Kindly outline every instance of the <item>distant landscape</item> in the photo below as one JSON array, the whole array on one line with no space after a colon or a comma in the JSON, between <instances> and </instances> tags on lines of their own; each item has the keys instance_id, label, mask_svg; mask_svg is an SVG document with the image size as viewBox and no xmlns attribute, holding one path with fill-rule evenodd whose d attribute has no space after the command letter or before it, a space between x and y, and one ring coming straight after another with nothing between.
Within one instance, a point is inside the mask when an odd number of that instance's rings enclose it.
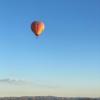
<instances>
[{"instance_id":1,"label":"distant landscape","mask_svg":"<svg viewBox=\"0 0 100 100\"><path fill-rule=\"evenodd\" d=\"M100 98L95 98L81 97L74 97L76 98L72 97L73 98L69 97L62 97L48 96L25 96L21 97L1 97L0 100L100 100Z\"/></svg>"}]
</instances>

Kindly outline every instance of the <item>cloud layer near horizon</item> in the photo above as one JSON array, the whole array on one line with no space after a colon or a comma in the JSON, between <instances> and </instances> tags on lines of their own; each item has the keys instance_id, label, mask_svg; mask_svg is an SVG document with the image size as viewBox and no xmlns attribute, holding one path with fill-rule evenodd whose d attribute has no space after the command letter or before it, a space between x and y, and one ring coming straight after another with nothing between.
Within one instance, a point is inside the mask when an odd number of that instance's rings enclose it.
<instances>
[{"instance_id":1,"label":"cloud layer near horizon","mask_svg":"<svg viewBox=\"0 0 100 100\"><path fill-rule=\"evenodd\" d=\"M38 87L43 88L47 88L51 89L49 88L54 89L60 87L56 85L51 85L53 84L49 85L47 84L49 83L42 81L32 81L19 79L15 79L7 78L3 78L5 79L0 79L0 84L2 84L3 82L3 84L16 85L29 85Z\"/></svg>"},{"instance_id":2,"label":"cloud layer near horizon","mask_svg":"<svg viewBox=\"0 0 100 100\"><path fill-rule=\"evenodd\" d=\"M13 79L7 78L3 78L5 79L0 79L0 83L11 84L29 84L29 81L23 80Z\"/></svg>"}]
</instances>

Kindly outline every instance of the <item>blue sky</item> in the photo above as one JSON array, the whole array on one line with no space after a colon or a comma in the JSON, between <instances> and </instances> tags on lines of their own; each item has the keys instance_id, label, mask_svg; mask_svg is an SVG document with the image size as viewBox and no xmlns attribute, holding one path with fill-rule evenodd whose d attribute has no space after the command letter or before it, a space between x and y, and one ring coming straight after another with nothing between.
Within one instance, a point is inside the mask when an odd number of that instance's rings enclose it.
<instances>
[{"instance_id":1,"label":"blue sky","mask_svg":"<svg viewBox=\"0 0 100 100\"><path fill-rule=\"evenodd\" d=\"M100 1L98 0L41 0L8 0L10 1L5 0L1 0L0 3L0 96L10 96L33 95L45 95L68 96L100 96L100 38ZM31 30L30 26L33 20L40 20L44 22L46 27L45 30L41 36L37 38Z\"/></svg>"}]
</instances>

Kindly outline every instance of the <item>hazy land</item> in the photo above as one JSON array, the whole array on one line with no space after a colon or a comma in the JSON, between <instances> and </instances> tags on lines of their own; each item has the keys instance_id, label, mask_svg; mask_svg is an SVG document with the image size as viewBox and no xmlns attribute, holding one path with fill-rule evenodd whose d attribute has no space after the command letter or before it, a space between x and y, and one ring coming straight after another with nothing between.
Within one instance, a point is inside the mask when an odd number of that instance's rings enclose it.
<instances>
[{"instance_id":1,"label":"hazy land","mask_svg":"<svg viewBox=\"0 0 100 100\"><path fill-rule=\"evenodd\" d=\"M0 97L0 100L100 100L100 98L95 98L81 97L74 97L76 98L72 97L73 98L69 97L62 97L48 96L25 96L21 97Z\"/></svg>"}]
</instances>

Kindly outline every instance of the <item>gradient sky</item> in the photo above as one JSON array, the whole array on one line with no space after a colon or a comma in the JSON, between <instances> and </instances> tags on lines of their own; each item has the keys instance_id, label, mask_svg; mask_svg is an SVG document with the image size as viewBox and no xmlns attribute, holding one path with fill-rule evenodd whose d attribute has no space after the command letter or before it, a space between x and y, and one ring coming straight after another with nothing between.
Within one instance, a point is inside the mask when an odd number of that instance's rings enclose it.
<instances>
[{"instance_id":1,"label":"gradient sky","mask_svg":"<svg viewBox=\"0 0 100 100\"><path fill-rule=\"evenodd\" d=\"M0 96L11 96L44 95L67 96L90 96L94 97L96 96L100 96L100 0L0 0ZM46 27L45 30L41 36L37 38L32 32L30 28L31 23L35 20L40 20L44 22Z\"/></svg>"}]
</instances>

